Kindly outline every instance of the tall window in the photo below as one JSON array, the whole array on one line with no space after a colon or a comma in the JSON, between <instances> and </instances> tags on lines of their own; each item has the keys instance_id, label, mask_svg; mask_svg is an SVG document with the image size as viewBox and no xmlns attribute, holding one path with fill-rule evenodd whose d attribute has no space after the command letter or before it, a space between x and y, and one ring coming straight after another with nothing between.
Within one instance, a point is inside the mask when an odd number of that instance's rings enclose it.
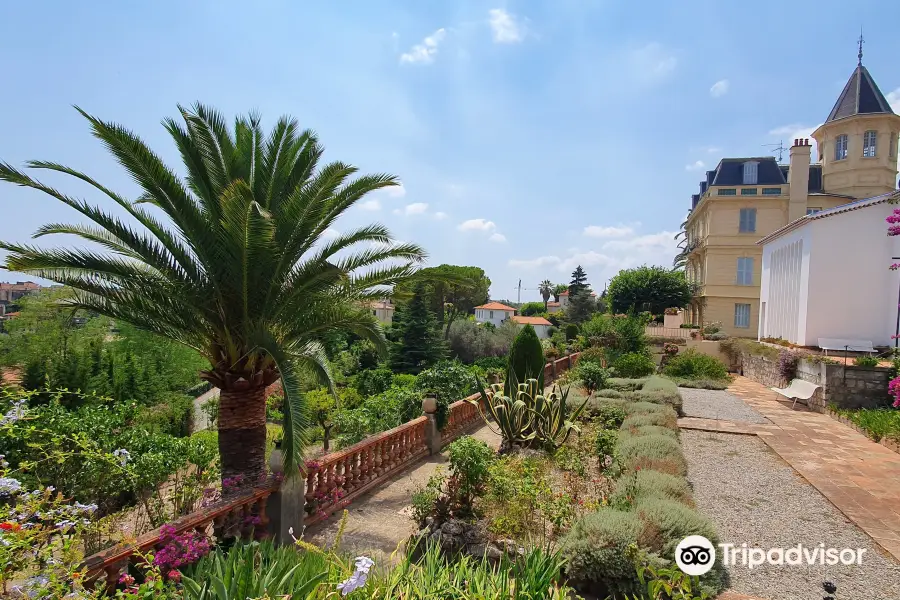
<instances>
[{"instance_id":1,"label":"tall window","mask_svg":"<svg viewBox=\"0 0 900 600\"><path fill-rule=\"evenodd\" d=\"M839 160L846 159L848 154L848 137L845 133L836 137L835 146L835 160Z\"/></svg>"},{"instance_id":2,"label":"tall window","mask_svg":"<svg viewBox=\"0 0 900 600\"><path fill-rule=\"evenodd\" d=\"M864 146L863 157L876 157L877 132L872 130L871 130L864 133Z\"/></svg>"},{"instance_id":3,"label":"tall window","mask_svg":"<svg viewBox=\"0 0 900 600\"><path fill-rule=\"evenodd\" d=\"M735 304L734 326L738 328L749 328L750 324L750 304Z\"/></svg>"},{"instance_id":4,"label":"tall window","mask_svg":"<svg viewBox=\"0 0 900 600\"><path fill-rule=\"evenodd\" d=\"M742 183L745 185L753 185L757 184L758 176L758 161L748 161L743 164L743 179Z\"/></svg>"},{"instance_id":5,"label":"tall window","mask_svg":"<svg viewBox=\"0 0 900 600\"><path fill-rule=\"evenodd\" d=\"M739 233L756 233L756 208L740 208L739 227Z\"/></svg>"},{"instance_id":6,"label":"tall window","mask_svg":"<svg viewBox=\"0 0 900 600\"><path fill-rule=\"evenodd\" d=\"M737 260L737 277L736 281L737 285L753 285L753 275L754 259L751 257L739 257Z\"/></svg>"},{"instance_id":7,"label":"tall window","mask_svg":"<svg viewBox=\"0 0 900 600\"><path fill-rule=\"evenodd\" d=\"M489 311L489 319L493 319L494 317L494 311Z\"/></svg>"}]
</instances>

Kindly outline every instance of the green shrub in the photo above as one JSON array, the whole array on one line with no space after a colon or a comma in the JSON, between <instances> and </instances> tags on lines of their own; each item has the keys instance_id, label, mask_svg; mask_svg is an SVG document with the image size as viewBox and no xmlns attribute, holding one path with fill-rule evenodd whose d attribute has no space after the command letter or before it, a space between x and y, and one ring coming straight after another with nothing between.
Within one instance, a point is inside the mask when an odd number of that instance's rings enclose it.
<instances>
[{"instance_id":1,"label":"green shrub","mask_svg":"<svg viewBox=\"0 0 900 600\"><path fill-rule=\"evenodd\" d=\"M530 378L537 379L540 391L544 389L544 369L545 361L540 341L532 325L524 325L518 334L511 348L509 358L509 370L515 375L505 377L504 388L504 395L509 395L511 382L514 377L517 382L524 382Z\"/></svg>"},{"instance_id":2,"label":"green shrub","mask_svg":"<svg viewBox=\"0 0 900 600\"><path fill-rule=\"evenodd\" d=\"M603 398L624 398L626 394L621 391L609 388L604 389L595 390L594 397Z\"/></svg>"},{"instance_id":3,"label":"green shrub","mask_svg":"<svg viewBox=\"0 0 900 600\"><path fill-rule=\"evenodd\" d=\"M693 506L692 492L686 478L650 470L642 470L626 474L618 479L613 493L610 499L610 504L621 507L634 505L648 498L662 498L676 501L687 506Z\"/></svg>"},{"instance_id":4,"label":"green shrub","mask_svg":"<svg viewBox=\"0 0 900 600\"><path fill-rule=\"evenodd\" d=\"M624 408L616 405L604 403L599 405L591 412L593 417L606 429L619 429L627 416Z\"/></svg>"},{"instance_id":5,"label":"green shrub","mask_svg":"<svg viewBox=\"0 0 900 600\"><path fill-rule=\"evenodd\" d=\"M647 414L635 414L628 416L622 424L622 428L639 427L649 425L659 426L673 428L677 427L677 418L674 413L662 412L655 412Z\"/></svg>"},{"instance_id":6,"label":"green shrub","mask_svg":"<svg viewBox=\"0 0 900 600\"><path fill-rule=\"evenodd\" d=\"M411 374L394 374L392 378L392 386L402 388L409 388L414 386L416 382L416 376Z\"/></svg>"},{"instance_id":7,"label":"green shrub","mask_svg":"<svg viewBox=\"0 0 900 600\"><path fill-rule=\"evenodd\" d=\"M574 374L582 383L584 387L590 394L597 390L603 388L610 376L610 371L594 362L579 362Z\"/></svg>"},{"instance_id":8,"label":"green shrub","mask_svg":"<svg viewBox=\"0 0 900 600\"><path fill-rule=\"evenodd\" d=\"M566 341L570 341L575 340L578 336L579 332L579 328L577 324L573 323L568 323L565 328L565 335Z\"/></svg>"},{"instance_id":9,"label":"green shrub","mask_svg":"<svg viewBox=\"0 0 900 600\"><path fill-rule=\"evenodd\" d=\"M671 380L679 387L713 390L725 390L731 383L731 379L723 379L719 380L709 379L690 379L678 377L672 377Z\"/></svg>"},{"instance_id":10,"label":"green shrub","mask_svg":"<svg viewBox=\"0 0 900 600\"><path fill-rule=\"evenodd\" d=\"M854 365L864 367L874 367L878 366L879 362L879 358L872 356L859 356L854 359Z\"/></svg>"},{"instance_id":11,"label":"green shrub","mask_svg":"<svg viewBox=\"0 0 900 600\"><path fill-rule=\"evenodd\" d=\"M601 366L607 365L607 358L605 349L598 346L593 346L583 350L579 356L579 364L586 362L593 362Z\"/></svg>"},{"instance_id":12,"label":"green shrub","mask_svg":"<svg viewBox=\"0 0 900 600\"><path fill-rule=\"evenodd\" d=\"M725 379L728 375L727 366L717 358L703 354L692 348L675 356L669 361L664 369L664 373L671 376L698 379Z\"/></svg>"},{"instance_id":13,"label":"green shrub","mask_svg":"<svg viewBox=\"0 0 900 600\"><path fill-rule=\"evenodd\" d=\"M632 379L612 377L607 380L606 384L608 388L626 392L641 389L646 382L646 379Z\"/></svg>"},{"instance_id":14,"label":"green shrub","mask_svg":"<svg viewBox=\"0 0 900 600\"><path fill-rule=\"evenodd\" d=\"M646 379L641 389L644 391L656 391L661 390L669 392L677 393L677 386L670 380L664 377L654 375Z\"/></svg>"},{"instance_id":15,"label":"green shrub","mask_svg":"<svg viewBox=\"0 0 900 600\"><path fill-rule=\"evenodd\" d=\"M645 425L643 426L632 426L622 429L623 432L629 435L635 436L656 435L662 435L677 440L679 436L678 430L662 426L652 425Z\"/></svg>"},{"instance_id":16,"label":"green shrub","mask_svg":"<svg viewBox=\"0 0 900 600\"><path fill-rule=\"evenodd\" d=\"M674 556L675 548L681 540L690 535L702 535L717 546L719 538L715 527L711 521L692 508L676 500L657 497L648 497L637 503L635 510L644 525L643 543L649 549L657 552L664 556Z\"/></svg>"},{"instance_id":17,"label":"green shrub","mask_svg":"<svg viewBox=\"0 0 900 600\"><path fill-rule=\"evenodd\" d=\"M150 407L143 408L139 417L139 422L146 427L162 433L179 437L189 436L194 418L194 398L186 394L174 393L165 393L158 399L159 403Z\"/></svg>"},{"instance_id":18,"label":"green shrub","mask_svg":"<svg viewBox=\"0 0 900 600\"><path fill-rule=\"evenodd\" d=\"M470 436L464 436L449 444L448 453L451 473L457 477L459 483L460 503L471 505L474 498L479 496L483 493L490 466L494 458L494 452L487 443Z\"/></svg>"},{"instance_id":19,"label":"green shrub","mask_svg":"<svg viewBox=\"0 0 900 600\"><path fill-rule=\"evenodd\" d=\"M626 436L620 436L616 451L626 469L653 468L655 461L664 461L667 466L665 472L672 472L667 468L670 464L677 468L673 474L685 475L687 471L687 465L681 450L679 442L667 436L656 435L638 436Z\"/></svg>"},{"instance_id":20,"label":"green shrub","mask_svg":"<svg viewBox=\"0 0 900 600\"><path fill-rule=\"evenodd\" d=\"M627 316L616 316L605 314L595 314L590 320L582 324L582 334L589 339L598 343L619 354L633 352L644 352L647 346L645 331L645 322L639 317Z\"/></svg>"},{"instance_id":21,"label":"green shrub","mask_svg":"<svg viewBox=\"0 0 900 600\"><path fill-rule=\"evenodd\" d=\"M613 366L618 376L626 378L640 378L650 375L656 371L656 365L652 358L643 353L632 352L620 355L613 364Z\"/></svg>"},{"instance_id":22,"label":"green shrub","mask_svg":"<svg viewBox=\"0 0 900 600\"><path fill-rule=\"evenodd\" d=\"M676 410L681 415L683 401L681 396L677 389L674 392L662 390L639 390L631 394L636 401L670 406Z\"/></svg>"},{"instance_id":23,"label":"green shrub","mask_svg":"<svg viewBox=\"0 0 900 600\"><path fill-rule=\"evenodd\" d=\"M421 399L424 394L432 393L436 396L438 403L438 409L436 416L439 428L443 428L448 415L449 405L468 396L477 391L476 379L472 370L465 365L457 361L443 361L417 375L415 389L419 394L418 405L405 415L409 420L421 415Z\"/></svg>"},{"instance_id":24,"label":"green shrub","mask_svg":"<svg viewBox=\"0 0 900 600\"><path fill-rule=\"evenodd\" d=\"M506 356L492 356L488 357L480 358L474 361L475 365L487 371L491 370L504 371L508 368L508 361Z\"/></svg>"},{"instance_id":25,"label":"green shrub","mask_svg":"<svg viewBox=\"0 0 900 600\"><path fill-rule=\"evenodd\" d=\"M355 377L355 388L362 397L380 395L392 386L393 373L389 369L382 368L378 369L369 369L360 371Z\"/></svg>"},{"instance_id":26,"label":"green shrub","mask_svg":"<svg viewBox=\"0 0 900 600\"><path fill-rule=\"evenodd\" d=\"M619 435L617 430L609 429L598 429L595 437L594 446L594 450L602 466L608 457L614 457L617 443Z\"/></svg>"},{"instance_id":27,"label":"green shrub","mask_svg":"<svg viewBox=\"0 0 900 600\"><path fill-rule=\"evenodd\" d=\"M729 336L723 332L717 332L713 333L704 335L704 339L711 341L722 341L728 339Z\"/></svg>"},{"instance_id":28,"label":"green shrub","mask_svg":"<svg viewBox=\"0 0 900 600\"><path fill-rule=\"evenodd\" d=\"M664 404L660 403L645 401L631 401L625 408L627 415L660 414L667 415L671 412Z\"/></svg>"},{"instance_id":29,"label":"green shrub","mask_svg":"<svg viewBox=\"0 0 900 600\"><path fill-rule=\"evenodd\" d=\"M560 542L562 556L567 560L567 573L572 580L584 588L599 592L601 598L609 594L629 594L637 590L637 578L634 564L628 553L629 546L636 544L643 526L635 513L605 507L586 515L576 522Z\"/></svg>"},{"instance_id":30,"label":"green shrub","mask_svg":"<svg viewBox=\"0 0 900 600\"><path fill-rule=\"evenodd\" d=\"M626 400L618 398L607 398L589 397L586 409L587 416L592 418L596 417L609 407L613 407L624 410L628 403Z\"/></svg>"}]
</instances>

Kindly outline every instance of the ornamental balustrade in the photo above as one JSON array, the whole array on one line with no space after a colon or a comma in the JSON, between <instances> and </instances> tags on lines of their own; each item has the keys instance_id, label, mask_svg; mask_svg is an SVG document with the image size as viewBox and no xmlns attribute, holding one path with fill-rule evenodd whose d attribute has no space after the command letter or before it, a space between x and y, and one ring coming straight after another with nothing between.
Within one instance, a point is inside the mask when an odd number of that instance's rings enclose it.
<instances>
[{"instance_id":1,"label":"ornamental balustrade","mask_svg":"<svg viewBox=\"0 0 900 600\"><path fill-rule=\"evenodd\" d=\"M400 472L459 437L482 422L477 403L481 394L474 394L450 405L445 426L439 432L434 425L434 413L426 414L393 429L370 437L345 449L304 464L303 485L287 484L279 474L271 476L257 485L234 493L177 520L167 526L144 534L129 543L121 544L88 557L84 563L84 583L89 590L102 584L111 591L130 563L143 560L143 555L164 546L166 535L177 536L193 530L219 543L228 539L263 539L275 536L286 543L284 532L293 518L307 527L327 518L388 478ZM545 364L544 374L547 385L577 363L578 354L573 354ZM279 515L272 515L269 504L276 498ZM302 506L302 516L290 513L290 506ZM297 503L290 503L289 494L300 494Z\"/></svg>"}]
</instances>

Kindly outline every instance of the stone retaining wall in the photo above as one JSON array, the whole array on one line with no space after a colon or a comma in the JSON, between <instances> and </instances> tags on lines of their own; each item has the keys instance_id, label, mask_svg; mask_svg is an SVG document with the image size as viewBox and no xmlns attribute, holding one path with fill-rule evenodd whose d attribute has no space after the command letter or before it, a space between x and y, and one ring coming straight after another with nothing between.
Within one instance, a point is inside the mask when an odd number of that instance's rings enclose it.
<instances>
[{"instance_id":1,"label":"stone retaining wall","mask_svg":"<svg viewBox=\"0 0 900 600\"><path fill-rule=\"evenodd\" d=\"M890 379L890 369L883 367L863 367L850 364L836 364L800 359L797 369L797 378L814 383L821 386L809 401L809 408L823 413L829 404L848 409L885 407L891 402L887 390ZM782 378L779 372L777 359L743 352L741 358L741 371L743 375L768 387L785 387L790 383Z\"/></svg>"}]
</instances>

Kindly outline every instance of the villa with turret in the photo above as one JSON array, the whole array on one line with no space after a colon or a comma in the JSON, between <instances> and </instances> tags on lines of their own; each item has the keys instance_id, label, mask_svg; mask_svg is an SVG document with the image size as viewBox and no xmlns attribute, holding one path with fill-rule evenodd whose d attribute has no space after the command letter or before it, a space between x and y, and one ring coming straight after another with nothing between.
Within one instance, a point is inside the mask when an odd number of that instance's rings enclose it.
<instances>
[{"instance_id":1,"label":"villa with turret","mask_svg":"<svg viewBox=\"0 0 900 600\"><path fill-rule=\"evenodd\" d=\"M686 277L694 286L694 298L685 313L685 323L698 325L721 321L723 331L730 335L756 337L759 319L762 249L756 241L805 216L859 200L889 193L897 189L897 161L900 120L863 64L860 51L859 62L824 123L811 134L817 145L815 156L809 139L794 139L791 147L789 164L781 164L773 157L722 158L714 169L707 171L698 193L692 195L690 212L685 223L681 257L684 261Z\"/></svg>"}]
</instances>

